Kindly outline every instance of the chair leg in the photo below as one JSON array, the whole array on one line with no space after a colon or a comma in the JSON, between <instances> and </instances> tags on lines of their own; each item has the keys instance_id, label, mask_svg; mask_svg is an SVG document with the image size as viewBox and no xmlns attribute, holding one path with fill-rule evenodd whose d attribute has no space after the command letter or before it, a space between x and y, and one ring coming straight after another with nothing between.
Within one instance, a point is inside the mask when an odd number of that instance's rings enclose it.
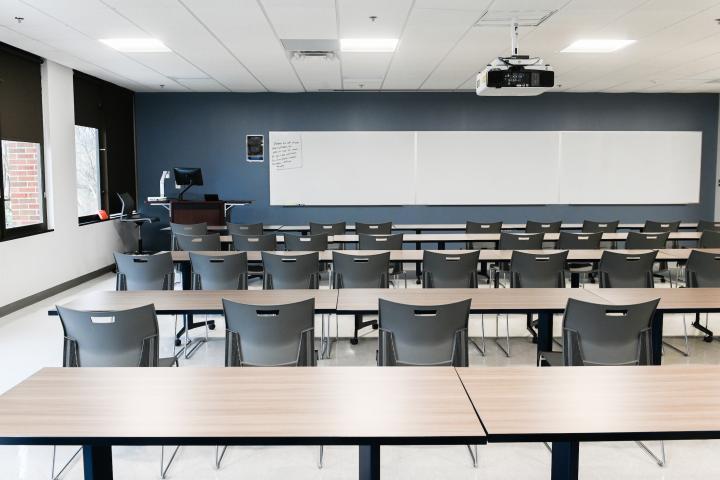
<instances>
[{"instance_id":1,"label":"chair leg","mask_svg":"<svg viewBox=\"0 0 720 480\"><path fill-rule=\"evenodd\" d=\"M660 441L660 445L661 449L660 454L660 458L653 453L645 444L645 443L640 441L636 441L636 444L657 463L657 466L664 467L666 463L666 459L665 452L664 441Z\"/></svg>"},{"instance_id":2,"label":"chair leg","mask_svg":"<svg viewBox=\"0 0 720 480\"><path fill-rule=\"evenodd\" d=\"M687 325L685 315L684 313L683 315L684 340L685 346L685 350L683 350L669 342L663 340L663 344L689 358L689 347L687 329Z\"/></svg>"},{"instance_id":3,"label":"chair leg","mask_svg":"<svg viewBox=\"0 0 720 480\"><path fill-rule=\"evenodd\" d=\"M324 465L324 446L321 445L319 448L319 454L318 469L322 469Z\"/></svg>"},{"instance_id":4,"label":"chair leg","mask_svg":"<svg viewBox=\"0 0 720 480\"><path fill-rule=\"evenodd\" d=\"M215 468L218 469L220 468L221 462L226 452L228 447L223 445L221 453L220 450L220 446L216 446L215 459Z\"/></svg>"},{"instance_id":5,"label":"chair leg","mask_svg":"<svg viewBox=\"0 0 720 480\"><path fill-rule=\"evenodd\" d=\"M478 468L478 459L479 461L477 444L476 444L472 446L470 445L466 445L472 461L473 468Z\"/></svg>"},{"instance_id":6,"label":"chair leg","mask_svg":"<svg viewBox=\"0 0 720 480\"><path fill-rule=\"evenodd\" d=\"M499 340L499 315L496 315L496 333L495 342L498 347L503 351L508 359L511 355L510 349L509 330L509 315L505 315L506 321L506 347L503 347Z\"/></svg>"},{"instance_id":7,"label":"chair leg","mask_svg":"<svg viewBox=\"0 0 720 480\"><path fill-rule=\"evenodd\" d=\"M168 470L172 464L180 447L178 444L175 448L166 466L164 463L164 446L161 446L160 472L160 478L165 479Z\"/></svg>"},{"instance_id":8,"label":"chair leg","mask_svg":"<svg viewBox=\"0 0 720 480\"><path fill-rule=\"evenodd\" d=\"M478 351L483 357L486 356L485 332L484 329L484 315L481 315L481 340L482 348L474 339L470 338L470 341Z\"/></svg>"},{"instance_id":9,"label":"chair leg","mask_svg":"<svg viewBox=\"0 0 720 480\"><path fill-rule=\"evenodd\" d=\"M70 458L56 474L55 472L56 456L56 452L57 446L53 445L52 461L51 468L51 480L58 480L59 478L65 471L82 450L82 446L76 451L73 454Z\"/></svg>"}]
</instances>

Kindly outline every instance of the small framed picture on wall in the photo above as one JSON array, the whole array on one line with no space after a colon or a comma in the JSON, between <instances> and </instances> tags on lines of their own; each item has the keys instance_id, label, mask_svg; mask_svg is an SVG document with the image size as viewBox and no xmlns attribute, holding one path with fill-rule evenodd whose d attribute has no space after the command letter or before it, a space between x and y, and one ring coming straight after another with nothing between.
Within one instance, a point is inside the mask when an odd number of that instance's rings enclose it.
<instances>
[{"instance_id":1,"label":"small framed picture on wall","mask_svg":"<svg viewBox=\"0 0 720 480\"><path fill-rule=\"evenodd\" d=\"M264 162L264 136L257 134L246 135L246 162Z\"/></svg>"}]
</instances>

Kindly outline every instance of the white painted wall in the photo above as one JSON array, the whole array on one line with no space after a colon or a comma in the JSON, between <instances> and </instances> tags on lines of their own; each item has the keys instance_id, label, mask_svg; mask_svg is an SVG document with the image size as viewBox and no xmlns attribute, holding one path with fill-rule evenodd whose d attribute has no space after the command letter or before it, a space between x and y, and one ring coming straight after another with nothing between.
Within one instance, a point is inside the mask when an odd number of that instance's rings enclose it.
<instances>
[{"instance_id":1,"label":"white painted wall","mask_svg":"<svg viewBox=\"0 0 720 480\"><path fill-rule=\"evenodd\" d=\"M0 243L0 307L114 263L112 253L117 250L124 251L131 247L134 241L132 227L112 221L82 226L78 225L76 194L74 127L73 74L71 69L47 60L42 67L43 110L45 146L44 153L49 227L55 231Z\"/></svg>"}]
</instances>

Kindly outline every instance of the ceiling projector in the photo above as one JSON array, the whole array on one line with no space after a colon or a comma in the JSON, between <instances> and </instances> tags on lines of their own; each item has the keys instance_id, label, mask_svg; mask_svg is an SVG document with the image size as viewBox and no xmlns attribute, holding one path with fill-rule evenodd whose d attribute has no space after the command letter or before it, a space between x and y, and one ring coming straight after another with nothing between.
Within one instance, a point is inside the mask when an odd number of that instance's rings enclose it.
<instances>
[{"instance_id":1,"label":"ceiling projector","mask_svg":"<svg viewBox=\"0 0 720 480\"><path fill-rule=\"evenodd\" d=\"M518 54L517 48L518 24L513 21L512 28L512 55L508 57L500 57L495 59L482 71L476 76L476 94L480 96L528 96L539 95L554 86L554 72L550 66L543 63L541 58Z\"/></svg>"}]
</instances>

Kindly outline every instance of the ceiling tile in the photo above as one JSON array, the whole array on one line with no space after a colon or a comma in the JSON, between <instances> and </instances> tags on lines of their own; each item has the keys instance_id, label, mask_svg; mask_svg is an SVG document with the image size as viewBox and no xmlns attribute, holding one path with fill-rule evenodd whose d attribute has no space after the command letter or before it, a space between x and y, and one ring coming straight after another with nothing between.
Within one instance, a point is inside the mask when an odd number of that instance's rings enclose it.
<instances>
[{"instance_id":1,"label":"ceiling tile","mask_svg":"<svg viewBox=\"0 0 720 480\"><path fill-rule=\"evenodd\" d=\"M275 30L280 38L315 38L319 39L338 38L336 15L334 0L261 0L264 9Z\"/></svg>"}]
</instances>

